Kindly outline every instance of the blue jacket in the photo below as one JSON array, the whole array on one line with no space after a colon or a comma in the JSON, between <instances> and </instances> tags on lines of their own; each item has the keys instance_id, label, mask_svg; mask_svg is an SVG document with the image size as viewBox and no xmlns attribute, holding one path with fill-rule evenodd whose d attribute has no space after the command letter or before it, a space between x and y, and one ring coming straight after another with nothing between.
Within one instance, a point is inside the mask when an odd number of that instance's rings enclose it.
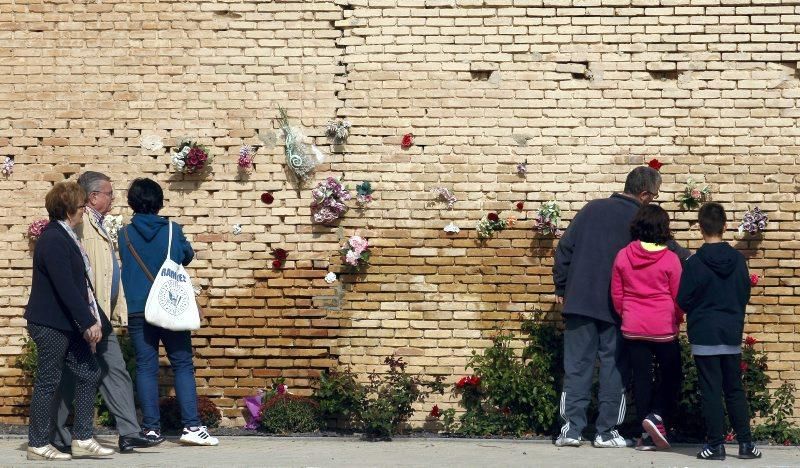
<instances>
[{"instance_id":1,"label":"blue jacket","mask_svg":"<svg viewBox=\"0 0 800 468\"><path fill-rule=\"evenodd\" d=\"M128 239L152 275L156 275L166 258L168 241L168 225L170 221L163 217L157 215L143 214L134 214L130 224L124 227L119 234L119 249L122 266L122 281L125 292L129 315L143 313L152 283L141 268L128 247ZM183 233L181 226L173 222L173 234L170 258L176 262L187 266L194 257L193 249Z\"/></svg>"}]
</instances>

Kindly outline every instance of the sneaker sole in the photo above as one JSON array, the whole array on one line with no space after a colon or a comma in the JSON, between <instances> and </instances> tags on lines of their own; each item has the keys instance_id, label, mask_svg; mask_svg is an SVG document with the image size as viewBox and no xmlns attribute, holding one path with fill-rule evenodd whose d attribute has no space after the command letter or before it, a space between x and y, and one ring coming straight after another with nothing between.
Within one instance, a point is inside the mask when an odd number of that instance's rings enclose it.
<instances>
[{"instance_id":1,"label":"sneaker sole","mask_svg":"<svg viewBox=\"0 0 800 468\"><path fill-rule=\"evenodd\" d=\"M645 419L642 423L643 428L650 436L653 441L659 449L668 449L672 447L664 436L656 427L651 421Z\"/></svg>"},{"instance_id":2,"label":"sneaker sole","mask_svg":"<svg viewBox=\"0 0 800 468\"><path fill-rule=\"evenodd\" d=\"M218 442L215 444L205 443L201 443L185 440L179 439L178 443L182 445L193 446L217 446Z\"/></svg>"},{"instance_id":3,"label":"sneaker sole","mask_svg":"<svg viewBox=\"0 0 800 468\"><path fill-rule=\"evenodd\" d=\"M43 455L41 455L31 452L27 452L26 459L30 461L51 461L55 462L64 461L68 461L72 460L72 457L66 458L49 458Z\"/></svg>"}]
</instances>

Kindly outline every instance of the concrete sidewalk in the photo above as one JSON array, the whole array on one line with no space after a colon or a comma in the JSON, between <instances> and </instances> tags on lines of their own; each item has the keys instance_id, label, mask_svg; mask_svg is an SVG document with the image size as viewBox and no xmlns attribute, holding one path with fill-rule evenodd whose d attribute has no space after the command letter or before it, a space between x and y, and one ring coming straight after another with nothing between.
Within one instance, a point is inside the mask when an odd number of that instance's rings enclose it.
<instances>
[{"instance_id":1,"label":"concrete sidewalk","mask_svg":"<svg viewBox=\"0 0 800 468\"><path fill-rule=\"evenodd\" d=\"M91 460L83 459L63 463L41 462L27 462L25 456L26 439L18 436L6 436L0 440L0 466L14 467L27 465L76 467L216 467L227 468L256 466L261 467L530 467L594 467L613 468L625 466L640 467L800 467L800 450L796 447L763 447L764 457L760 460L741 461L731 456L724 462L702 462L694 458L698 447L682 446L671 452L638 452L632 449L596 449L589 446L578 448L557 448L548 442L539 441L418 438L398 439L391 442L366 442L353 438L222 437L219 447L186 447L178 445L173 438L156 448L127 455L118 454L111 458ZM100 436L99 440L111 446L117 439ZM735 453L736 446L730 446L729 453Z\"/></svg>"}]
</instances>

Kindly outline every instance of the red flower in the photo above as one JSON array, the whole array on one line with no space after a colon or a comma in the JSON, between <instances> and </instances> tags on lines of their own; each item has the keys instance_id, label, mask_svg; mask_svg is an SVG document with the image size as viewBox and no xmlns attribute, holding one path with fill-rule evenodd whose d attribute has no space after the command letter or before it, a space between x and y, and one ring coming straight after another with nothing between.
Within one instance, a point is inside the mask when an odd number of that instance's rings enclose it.
<instances>
[{"instance_id":1,"label":"red flower","mask_svg":"<svg viewBox=\"0 0 800 468\"><path fill-rule=\"evenodd\" d=\"M473 376L469 378L469 383L472 385L477 386L479 385L481 380L480 377L477 376Z\"/></svg>"},{"instance_id":2,"label":"red flower","mask_svg":"<svg viewBox=\"0 0 800 468\"><path fill-rule=\"evenodd\" d=\"M742 372L747 371L748 367L748 363L745 361L741 361L740 364L740 368Z\"/></svg>"},{"instance_id":3,"label":"red flower","mask_svg":"<svg viewBox=\"0 0 800 468\"><path fill-rule=\"evenodd\" d=\"M756 286L758 283L760 279L759 275L755 274L752 274L750 277L750 282L751 286Z\"/></svg>"},{"instance_id":4,"label":"red flower","mask_svg":"<svg viewBox=\"0 0 800 468\"><path fill-rule=\"evenodd\" d=\"M516 203L516 206L517 210L522 211L524 208L524 202L520 201Z\"/></svg>"},{"instance_id":5,"label":"red flower","mask_svg":"<svg viewBox=\"0 0 800 468\"><path fill-rule=\"evenodd\" d=\"M274 200L274 196L270 193L268 192L264 192L261 196L261 201L267 205L271 204Z\"/></svg>"},{"instance_id":6,"label":"red flower","mask_svg":"<svg viewBox=\"0 0 800 468\"><path fill-rule=\"evenodd\" d=\"M275 269L279 269L282 265L282 261L277 259L274 259L272 263L272 267Z\"/></svg>"},{"instance_id":7,"label":"red flower","mask_svg":"<svg viewBox=\"0 0 800 468\"><path fill-rule=\"evenodd\" d=\"M408 133L403 136L401 143L401 148L406 149L410 148L414 143L414 138L413 134L409 133Z\"/></svg>"},{"instance_id":8,"label":"red flower","mask_svg":"<svg viewBox=\"0 0 800 468\"><path fill-rule=\"evenodd\" d=\"M648 166L656 170L660 170L660 168L664 165L656 159L653 159L648 162Z\"/></svg>"},{"instance_id":9,"label":"red flower","mask_svg":"<svg viewBox=\"0 0 800 468\"><path fill-rule=\"evenodd\" d=\"M467 383L469 379L469 377L463 377L456 383L456 387L459 388L459 389L464 387Z\"/></svg>"},{"instance_id":10,"label":"red flower","mask_svg":"<svg viewBox=\"0 0 800 468\"><path fill-rule=\"evenodd\" d=\"M489 213L487 217L489 221L495 222L499 221L499 215L498 217L497 213Z\"/></svg>"},{"instance_id":11,"label":"red flower","mask_svg":"<svg viewBox=\"0 0 800 468\"><path fill-rule=\"evenodd\" d=\"M511 412L510 408L507 407L503 407L501 411L503 414L507 416L511 414Z\"/></svg>"},{"instance_id":12,"label":"red flower","mask_svg":"<svg viewBox=\"0 0 800 468\"><path fill-rule=\"evenodd\" d=\"M441 416L441 412L438 406L439 405L434 405L432 409L429 414L430 414L430 416L434 418L438 418Z\"/></svg>"},{"instance_id":13,"label":"red flower","mask_svg":"<svg viewBox=\"0 0 800 468\"><path fill-rule=\"evenodd\" d=\"M791 441L788 439L786 439L783 443L783 445L787 446L791 445Z\"/></svg>"},{"instance_id":14,"label":"red flower","mask_svg":"<svg viewBox=\"0 0 800 468\"><path fill-rule=\"evenodd\" d=\"M735 436L735 434L731 431L725 435L725 441L727 442L731 442L734 440Z\"/></svg>"},{"instance_id":15,"label":"red flower","mask_svg":"<svg viewBox=\"0 0 800 468\"><path fill-rule=\"evenodd\" d=\"M758 342L757 339L754 338L750 336L747 336L745 339L745 344L748 346L752 346Z\"/></svg>"},{"instance_id":16,"label":"red flower","mask_svg":"<svg viewBox=\"0 0 800 468\"><path fill-rule=\"evenodd\" d=\"M288 257L288 252L284 249L280 248L272 250L272 254L276 260L285 261Z\"/></svg>"}]
</instances>

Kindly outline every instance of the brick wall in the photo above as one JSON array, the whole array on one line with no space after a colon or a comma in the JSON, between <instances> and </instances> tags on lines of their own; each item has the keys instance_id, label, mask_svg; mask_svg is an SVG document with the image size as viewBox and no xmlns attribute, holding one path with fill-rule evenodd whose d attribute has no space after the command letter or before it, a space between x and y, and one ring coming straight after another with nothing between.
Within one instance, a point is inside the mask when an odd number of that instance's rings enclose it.
<instances>
[{"instance_id":1,"label":"brick wall","mask_svg":"<svg viewBox=\"0 0 800 468\"><path fill-rule=\"evenodd\" d=\"M712 184L713 199L724 203L737 221L748 207L757 204L770 215L770 230L761 242L730 240L750 256L750 268L764 278L751 299L747 329L771 354L770 370L776 378L800 382L800 344L796 332L800 259L798 208L800 133L798 129L800 7L791 5L666 1L656 8L625 0L392 0L169 2L0 0L0 157L13 156L16 172L0 184L0 421L23 421L29 389L13 365L19 351L25 323L21 317L30 285L30 248L24 235L27 223L44 216L43 196L53 183L89 168L109 173L116 183L118 213L128 216L123 190L135 176L155 177L167 189L165 214L182 223L198 254L190 270L200 285L209 325L195 334L198 388L221 406L232 425L240 414L236 400L280 375L301 393L318 372L338 363L360 372L375 370L392 352L404 356L413 371L457 377L473 349L483 348L496 327L517 329L521 316L540 310L555 316L550 271L553 241L535 236L532 219L540 202L556 197L569 220L585 202L619 189L629 169L657 156L663 163L662 205L672 212L679 241L697 249L700 235L688 223L696 214L679 210L675 198L689 175ZM371 179L378 199L363 213L353 209L336 229L311 224L309 188L298 190L287 180L282 143L274 144L278 104L328 154L315 179L343 173L349 185ZM339 271L338 247L356 231L373 242L373 263L367 274L329 286L322 279L328 270ZM168 148L184 136L212 146L216 159L210 177L178 176L170 169ZM475 222L489 210L519 217L519 223L484 244L476 242ZM346 146L328 145L322 127L332 118L347 118L354 124ZM237 152L242 143L259 146L255 172L243 179L236 170ZM452 211L432 199L431 187L449 187L459 199ZM269 269L271 247L290 250L288 265L281 272ZM159 135L167 147L156 152L141 149L141 136ZM401 135L414 133L417 145L400 150ZM272 191L277 199L270 207L258 201L263 191ZM441 228L453 220L463 231L448 236ZM515 174L518 162L527 162L527 177ZM243 234L231 234L233 223L243 224ZM526 201L522 214L513 204Z\"/></svg>"}]
</instances>

